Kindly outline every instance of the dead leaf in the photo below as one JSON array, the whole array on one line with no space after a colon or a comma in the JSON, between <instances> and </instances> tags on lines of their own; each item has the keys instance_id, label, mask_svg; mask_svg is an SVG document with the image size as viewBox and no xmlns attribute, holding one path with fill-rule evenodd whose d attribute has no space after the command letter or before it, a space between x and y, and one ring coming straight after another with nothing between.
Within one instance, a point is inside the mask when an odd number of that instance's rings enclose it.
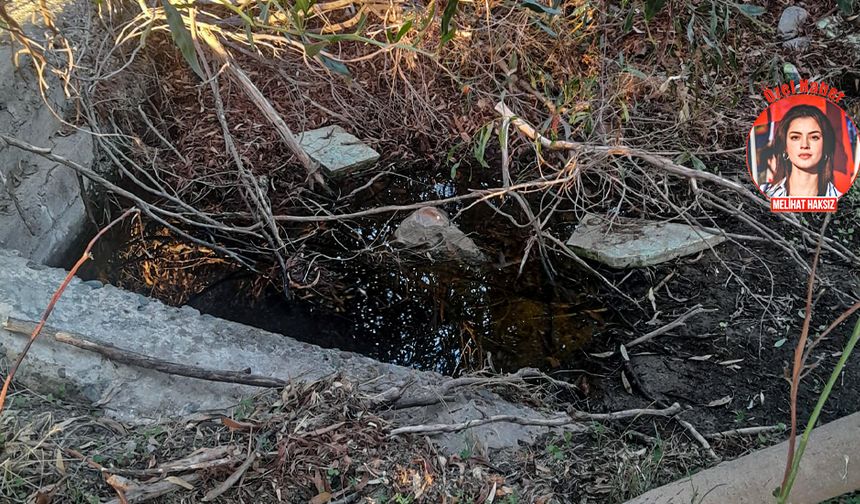
<instances>
[{"instance_id":1,"label":"dead leaf","mask_svg":"<svg viewBox=\"0 0 860 504\"><path fill-rule=\"evenodd\" d=\"M731 395L718 399L712 401L707 404L708 407L717 407L729 404L732 400L733 399Z\"/></svg>"},{"instance_id":2,"label":"dead leaf","mask_svg":"<svg viewBox=\"0 0 860 504\"><path fill-rule=\"evenodd\" d=\"M485 501L486 504L491 504L495 501L497 485L495 481L490 490Z\"/></svg>"},{"instance_id":3,"label":"dead leaf","mask_svg":"<svg viewBox=\"0 0 860 504\"><path fill-rule=\"evenodd\" d=\"M58 447L55 454L55 461L57 468L58 472L62 475L66 475L66 470L64 462L62 457L62 453Z\"/></svg>"},{"instance_id":4,"label":"dead leaf","mask_svg":"<svg viewBox=\"0 0 860 504\"><path fill-rule=\"evenodd\" d=\"M317 495L310 500L308 504L323 504L328 503L331 499L331 493L327 492L322 492Z\"/></svg>"},{"instance_id":5,"label":"dead leaf","mask_svg":"<svg viewBox=\"0 0 860 504\"><path fill-rule=\"evenodd\" d=\"M588 354L591 356L597 358L601 358L601 359L610 357L616 352L612 351L608 351L606 352L598 353L594 353Z\"/></svg>"},{"instance_id":6,"label":"dead leaf","mask_svg":"<svg viewBox=\"0 0 860 504\"><path fill-rule=\"evenodd\" d=\"M626 348L622 343L619 347L619 350L621 354L624 361L629 361L630 359Z\"/></svg>"},{"instance_id":7,"label":"dead leaf","mask_svg":"<svg viewBox=\"0 0 860 504\"><path fill-rule=\"evenodd\" d=\"M622 383L624 387L624 388L628 394L632 394L633 392L632 387L626 376L626 375L622 370L621 375Z\"/></svg>"},{"instance_id":8,"label":"dead leaf","mask_svg":"<svg viewBox=\"0 0 860 504\"><path fill-rule=\"evenodd\" d=\"M742 362L744 359L742 358L740 359L736 359L723 361L718 363L720 365L728 366Z\"/></svg>"},{"instance_id":9,"label":"dead leaf","mask_svg":"<svg viewBox=\"0 0 860 504\"><path fill-rule=\"evenodd\" d=\"M175 484L184 488L188 490L194 490L194 486L188 482L181 478L174 476L168 476L165 480Z\"/></svg>"},{"instance_id":10,"label":"dead leaf","mask_svg":"<svg viewBox=\"0 0 860 504\"><path fill-rule=\"evenodd\" d=\"M221 418L223 424L232 430L249 431L258 428L257 424L249 422L242 422L223 416Z\"/></svg>"},{"instance_id":11,"label":"dead leaf","mask_svg":"<svg viewBox=\"0 0 860 504\"><path fill-rule=\"evenodd\" d=\"M689 357L688 360L697 361L706 361L710 359L713 355L714 354L708 354L706 355Z\"/></svg>"},{"instance_id":12,"label":"dead leaf","mask_svg":"<svg viewBox=\"0 0 860 504\"><path fill-rule=\"evenodd\" d=\"M52 486L44 488L38 491L35 497L35 504L51 504L53 497L54 492L57 487Z\"/></svg>"},{"instance_id":13,"label":"dead leaf","mask_svg":"<svg viewBox=\"0 0 860 504\"><path fill-rule=\"evenodd\" d=\"M106 482L115 489L119 491L126 491L135 486L132 481L124 477L114 474L106 478Z\"/></svg>"}]
</instances>

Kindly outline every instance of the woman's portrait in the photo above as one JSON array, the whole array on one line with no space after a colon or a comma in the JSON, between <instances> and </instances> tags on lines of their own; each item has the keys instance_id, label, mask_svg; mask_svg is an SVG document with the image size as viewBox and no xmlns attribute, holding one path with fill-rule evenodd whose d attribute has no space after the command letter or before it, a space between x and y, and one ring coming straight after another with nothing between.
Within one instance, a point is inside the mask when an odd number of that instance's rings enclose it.
<instances>
[{"instance_id":1,"label":"woman's portrait","mask_svg":"<svg viewBox=\"0 0 860 504\"><path fill-rule=\"evenodd\" d=\"M808 96L796 96L775 103L761 114L750 132L747 160L753 179L761 191L769 198L839 197L849 189L857 173L857 132L854 125L841 108L821 98Z\"/></svg>"}]
</instances>

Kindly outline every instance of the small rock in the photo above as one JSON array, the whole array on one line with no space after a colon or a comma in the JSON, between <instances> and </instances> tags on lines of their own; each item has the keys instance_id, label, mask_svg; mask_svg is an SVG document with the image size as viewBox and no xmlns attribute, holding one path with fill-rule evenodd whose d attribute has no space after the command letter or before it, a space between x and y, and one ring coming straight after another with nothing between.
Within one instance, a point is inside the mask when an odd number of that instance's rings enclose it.
<instances>
[{"instance_id":1,"label":"small rock","mask_svg":"<svg viewBox=\"0 0 860 504\"><path fill-rule=\"evenodd\" d=\"M443 254L465 262L474 264L486 261L485 257L475 243L460 230L450 222L449 218L445 212L433 207L424 207L414 212L403 221L395 232L395 241L407 247L429 247L431 253Z\"/></svg>"},{"instance_id":2,"label":"small rock","mask_svg":"<svg viewBox=\"0 0 860 504\"><path fill-rule=\"evenodd\" d=\"M790 6L783 11L778 23L778 30L783 38L786 40L794 38L798 36L801 27L810 14L804 8L796 6Z\"/></svg>"},{"instance_id":3,"label":"small rock","mask_svg":"<svg viewBox=\"0 0 860 504\"><path fill-rule=\"evenodd\" d=\"M809 37L803 36L801 37L797 37L787 41L783 42L783 47L790 50L802 50L808 48L810 44L810 40Z\"/></svg>"},{"instance_id":4,"label":"small rock","mask_svg":"<svg viewBox=\"0 0 860 504\"><path fill-rule=\"evenodd\" d=\"M104 287L104 285L101 281L97 280L91 280L83 282L83 286L84 284L92 289L100 289Z\"/></svg>"}]
</instances>

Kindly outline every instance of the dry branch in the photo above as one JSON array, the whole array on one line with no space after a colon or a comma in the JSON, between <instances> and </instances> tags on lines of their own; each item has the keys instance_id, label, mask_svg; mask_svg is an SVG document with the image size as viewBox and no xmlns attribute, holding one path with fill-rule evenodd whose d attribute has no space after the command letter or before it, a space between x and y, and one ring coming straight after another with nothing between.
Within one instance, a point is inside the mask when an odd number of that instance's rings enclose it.
<instances>
[{"instance_id":1,"label":"dry branch","mask_svg":"<svg viewBox=\"0 0 860 504\"><path fill-rule=\"evenodd\" d=\"M326 186L320 170L319 164L312 160L300 145L298 141L284 120L244 71L238 65L226 51L223 46L212 33L206 30L200 30L201 37L207 44L218 59L227 66L227 71L242 87L248 96L275 128L279 135L286 145L300 161L314 181L322 187Z\"/></svg>"},{"instance_id":2,"label":"dry branch","mask_svg":"<svg viewBox=\"0 0 860 504\"><path fill-rule=\"evenodd\" d=\"M577 430L582 431L588 430L587 426L577 425L582 421L595 421L616 420L642 416L672 416L680 412L681 408L677 402L665 409L634 409L605 414L595 414L580 412L555 418L530 418L513 415L497 415L485 418L450 424L431 424L408 426L393 429L389 435L393 436L405 434L430 434L454 432L495 422L505 422L528 426L536 426L557 427L575 425Z\"/></svg>"},{"instance_id":3,"label":"dry branch","mask_svg":"<svg viewBox=\"0 0 860 504\"><path fill-rule=\"evenodd\" d=\"M124 491L124 495L129 504L144 502L173 492L185 488L184 486L169 480L161 480L151 484L141 484L130 487ZM177 477L188 485L192 485L200 479L199 474L191 474L180 477ZM121 500L118 498L107 502L106 504L121 504Z\"/></svg>"},{"instance_id":4,"label":"dry branch","mask_svg":"<svg viewBox=\"0 0 860 504\"><path fill-rule=\"evenodd\" d=\"M257 457L257 451L253 451L248 456L241 466L234 471L226 480L210 491L203 497L202 502L209 502L214 500L232 487L246 472Z\"/></svg>"},{"instance_id":5,"label":"dry branch","mask_svg":"<svg viewBox=\"0 0 860 504\"><path fill-rule=\"evenodd\" d=\"M214 370L177 363L122 349L105 342L98 342L76 333L59 330L46 326L41 330L56 341L100 354L105 357L119 363L158 371L164 373L210 381L232 383L271 388L280 388L288 385L287 381L266 376L250 374L236 371ZM3 325L5 330L16 333L27 334L37 325L33 322L9 317Z\"/></svg>"}]
</instances>

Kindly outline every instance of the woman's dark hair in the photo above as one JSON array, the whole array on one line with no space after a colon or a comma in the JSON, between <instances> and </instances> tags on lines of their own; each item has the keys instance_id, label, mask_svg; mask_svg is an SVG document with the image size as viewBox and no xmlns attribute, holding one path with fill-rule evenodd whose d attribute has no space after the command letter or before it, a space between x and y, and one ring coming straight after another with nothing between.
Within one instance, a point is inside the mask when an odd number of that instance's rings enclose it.
<instances>
[{"instance_id":1,"label":"woman's dark hair","mask_svg":"<svg viewBox=\"0 0 860 504\"><path fill-rule=\"evenodd\" d=\"M777 157L777 151L774 145L770 143L765 146L759 149L758 150L757 166L764 167L766 174L769 167L769 163L770 159ZM765 182L774 182L769 180L765 180Z\"/></svg>"},{"instance_id":2,"label":"woman's dark hair","mask_svg":"<svg viewBox=\"0 0 860 504\"><path fill-rule=\"evenodd\" d=\"M833 127L826 115L817 107L810 105L798 105L791 108L780 121L776 131L774 148L778 154L773 184L778 184L786 179L786 189L790 195L787 178L791 175L792 163L786 156L787 135L789 127L792 121L799 118L814 118L821 129L823 141L822 156L818 166L818 196L826 196L828 184L833 180L833 157L835 150L835 135Z\"/></svg>"}]
</instances>

